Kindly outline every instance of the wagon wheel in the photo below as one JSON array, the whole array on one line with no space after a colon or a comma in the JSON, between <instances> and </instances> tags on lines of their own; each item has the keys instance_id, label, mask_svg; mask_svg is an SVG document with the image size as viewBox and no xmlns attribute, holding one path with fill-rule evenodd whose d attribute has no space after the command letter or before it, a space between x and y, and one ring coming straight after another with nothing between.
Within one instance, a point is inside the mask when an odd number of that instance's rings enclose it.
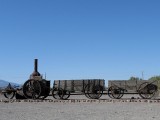
<instances>
[{"instance_id":1,"label":"wagon wheel","mask_svg":"<svg viewBox=\"0 0 160 120\"><path fill-rule=\"evenodd\" d=\"M89 98L94 99L98 99L102 96L103 92L103 87L99 85L89 85L89 83L86 87L86 90L84 91L88 91L85 93L87 94Z\"/></svg>"},{"instance_id":2,"label":"wagon wheel","mask_svg":"<svg viewBox=\"0 0 160 120\"><path fill-rule=\"evenodd\" d=\"M117 98L119 99L123 97L124 93L125 90L120 88L120 96Z\"/></svg>"},{"instance_id":3,"label":"wagon wheel","mask_svg":"<svg viewBox=\"0 0 160 120\"><path fill-rule=\"evenodd\" d=\"M8 91L4 93L4 96L9 99L13 99L14 95L15 97L15 92L11 91Z\"/></svg>"},{"instance_id":4,"label":"wagon wheel","mask_svg":"<svg viewBox=\"0 0 160 120\"><path fill-rule=\"evenodd\" d=\"M126 89L120 88L119 87L120 92L120 96L116 99L119 99L123 97L125 91L128 91Z\"/></svg>"},{"instance_id":5,"label":"wagon wheel","mask_svg":"<svg viewBox=\"0 0 160 120\"><path fill-rule=\"evenodd\" d=\"M16 90L14 89L10 83L9 83L7 87L6 87L4 91L1 92L3 92L5 97L9 99L12 99L15 95Z\"/></svg>"},{"instance_id":6,"label":"wagon wheel","mask_svg":"<svg viewBox=\"0 0 160 120\"><path fill-rule=\"evenodd\" d=\"M150 99L154 96L157 91L158 87L156 85L148 83L149 82L146 82L142 83L139 87L138 92L141 98L142 97L144 99Z\"/></svg>"},{"instance_id":7,"label":"wagon wheel","mask_svg":"<svg viewBox=\"0 0 160 120\"><path fill-rule=\"evenodd\" d=\"M56 99L62 99L63 95L63 89L61 88L54 88L52 91L52 96Z\"/></svg>"},{"instance_id":8,"label":"wagon wheel","mask_svg":"<svg viewBox=\"0 0 160 120\"><path fill-rule=\"evenodd\" d=\"M90 99L91 99L89 96L89 92L88 94L89 89L88 84L85 86L84 92L85 96Z\"/></svg>"},{"instance_id":9,"label":"wagon wheel","mask_svg":"<svg viewBox=\"0 0 160 120\"><path fill-rule=\"evenodd\" d=\"M41 87L40 83L36 80L29 80L25 82L23 86L23 92L25 97L31 99L38 99L40 97L41 93Z\"/></svg>"},{"instance_id":10,"label":"wagon wheel","mask_svg":"<svg viewBox=\"0 0 160 120\"><path fill-rule=\"evenodd\" d=\"M111 95L112 90L112 86L108 88L108 96L111 98L113 98L112 93Z\"/></svg>"},{"instance_id":11,"label":"wagon wheel","mask_svg":"<svg viewBox=\"0 0 160 120\"><path fill-rule=\"evenodd\" d=\"M91 91L92 85L88 84L85 86L85 96L90 99L94 99L88 94L91 94L92 89Z\"/></svg>"},{"instance_id":12,"label":"wagon wheel","mask_svg":"<svg viewBox=\"0 0 160 120\"><path fill-rule=\"evenodd\" d=\"M59 97L62 97L60 98L65 100L68 99L70 96L70 91L66 90L63 90L63 95Z\"/></svg>"},{"instance_id":13,"label":"wagon wheel","mask_svg":"<svg viewBox=\"0 0 160 120\"><path fill-rule=\"evenodd\" d=\"M142 83L139 87L138 92L141 98L146 99L148 98L147 91L147 87L146 86L150 83L147 82Z\"/></svg>"},{"instance_id":14,"label":"wagon wheel","mask_svg":"<svg viewBox=\"0 0 160 120\"><path fill-rule=\"evenodd\" d=\"M99 85L95 85L97 86L93 86L92 93L93 91L94 97L91 98L95 99L98 99L102 96L103 92L103 87ZM88 94L91 95L93 94Z\"/></svg>"},{"instance_id":15,"label":"wagon wheel","mask_svg":"<svg viewBox=\"0 0 160 120\"><path fill-rule=\"evenodd\" d=\"M124 89L114 86L111 86L108 90L108 94L110 98L112 98L119 99L123 97L124 93Z\"/></svg>"}]
</instances>

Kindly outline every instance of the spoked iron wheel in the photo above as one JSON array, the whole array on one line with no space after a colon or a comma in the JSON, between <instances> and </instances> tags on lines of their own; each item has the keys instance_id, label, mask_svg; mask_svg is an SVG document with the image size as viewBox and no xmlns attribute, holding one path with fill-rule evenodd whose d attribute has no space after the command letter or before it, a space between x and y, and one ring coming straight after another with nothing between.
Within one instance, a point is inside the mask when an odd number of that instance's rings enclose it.
<instances>
[{"instance_id":1,"label":"spoked iron wheel","mask_svg":"<svg viewBox=\"0 0 160 120\"><path fill-rule=\"evenodd\" d=\"M155 85L147 82L142 83L139 87L138 92L141 98L142 97L144 99L150 99L154 96L158 89L159 88Z\"/></svg>"},{"instance_id":2,"label":"spoked iron wheel","mask_svg":"<svg viewBox=\"0 0 160 120\"><path fill-rule=\"evenodd\" d=\"M16 90L12 87L13 86L9 83L7 87L6 87L4 91L2 91L2 92L6 98L11 99L15 96Z\"/></svg>"},{"instance_id":3,"label":"spoked iron wheel","mask_svg":"<svg viewBox=\"0 0 160 120\"><path fill-rule=\"evenodd\" d=\"M108 96L111 98L113 98L112 93L112 86L108 88Z\"/></svg>"},{"instance_id":4,"label":"spoked iron wheel","mask_svg":"<svg viewBox=\"0 0 160 120\"><path fill-rule=\"evenodd\" d=\"M15 92L11 91L8 91L4 93L4 96L9 99L13 99L14 95L15 97Z\"/></svg>"},{"instance_id":5,"label":"spoked iron wheel","mask_svg":"<svg viewBox=\"0 0 160 120\"><path fill-rule=\"evenodd\" d=\"M52 94L53 98L58 99L62 99L63 95L63 89L61 88L55 88L52 90Z\"/></svg>"},{"instance_id":6,"label":"spoked iron wheel","mask_svg":"<svg viewBox=\"0 0 160 120\"><path fill-rule=\"evenodd\" d=\"M119 99L123 97L124 93L124 89L114 86L111 86L108 90L108 96L111 98Z\"/></svg>"},{"instance_id":7,"label":"spoked iron wheel","mask_svg":"<svg viewBox=\"0 0 160 120\"><path fill-rule=\"evenodd\" d=\"M40 83L36 80L29 80L25 82L23 86L23 92L25 97L29 99L38 99L41 95L41 87Z\"/></svg>"},{"instance_id":8,"label":"spoked iron wheel","mask_svg":"<svg viewBox=\"0 0 160 120\"><path fill-rule=\"evenodd\" d=\"M63 96L62 94L61 99L65 100L69 98L70 96L70 91L66 90L63 90Z\"/></svg>"},{"instance_id":9,"label":"spoked iron wheel","mask_svg":"<svg viewBox=\"0 0 160 120\"><path fill-rule=\"evenodd\" d=\"M92 98L89 97L88 90L89 89L88 85L86 85L84 91L85 96L90 99Z\"/></svg>"},{"instance_id":10,"label":"spoked iron wheel","mask_svg":"<svg viewBox=\"0 0 160 120\"><path fill-rule=\"evenodd\" d=\"M85 90L86 91L85 95L90 98L93 99L98 99L102 96L103 92L103 87L99 85L94 85L92 84L88 85L90 84L86 85Z\"/></svg>"}]
</instances>

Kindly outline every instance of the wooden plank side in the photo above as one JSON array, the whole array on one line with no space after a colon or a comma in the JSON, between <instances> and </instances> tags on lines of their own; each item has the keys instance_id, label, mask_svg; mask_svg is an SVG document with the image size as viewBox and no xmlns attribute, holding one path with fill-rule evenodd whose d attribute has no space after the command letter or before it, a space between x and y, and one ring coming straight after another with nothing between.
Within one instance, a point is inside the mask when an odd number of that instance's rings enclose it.
<instances>
[{"instance_id":1,"label":"wooden plank side","mask_svg":"<svg viewBox=\"0 0 160 120\"><path fill-rule=\"evenodd\" d=\"M143 80L109 80L108 83L108 87L112 86L116 86L130 91L135 91L136 92L139 88L142 83L147 82L151 83L153 81ZM155 83L153 84L158 84L156 83Z\"/></svg>"},{"instance_id":2,"label":"wooden plank side","mask_svg":"<svg viewBox=\"0 0 160 120\"><path fill-rule=\"evenodd\" d=\"M80 80L54 80L55 85L53 86L55 87L59 87L66 90L73 91L82 91L80 92L84 91L84 89L87 84L91 84L100 85L103 87L105 87L105 83L103 79L82 79Z\"/></svg>"}]
</instances>

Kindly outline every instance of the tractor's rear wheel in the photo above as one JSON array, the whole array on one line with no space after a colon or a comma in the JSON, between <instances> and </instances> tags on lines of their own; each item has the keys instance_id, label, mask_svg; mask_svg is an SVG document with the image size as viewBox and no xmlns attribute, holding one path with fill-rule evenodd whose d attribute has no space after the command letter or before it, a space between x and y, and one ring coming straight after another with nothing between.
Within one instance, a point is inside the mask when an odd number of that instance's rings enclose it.
<instances>
[{"instance_id":1,"label":"tractor's rear wheel","mask_svg":"<svg viewBox=\"0 0 160 120\"><path fill-rule=\"evenodd\" d=\"M38 99L41 95L41 86L39 82L40 81L34 80L29 80L25 82L23 86L23 92L25 97L29 99Z\"/></svg>"}]
</instances>

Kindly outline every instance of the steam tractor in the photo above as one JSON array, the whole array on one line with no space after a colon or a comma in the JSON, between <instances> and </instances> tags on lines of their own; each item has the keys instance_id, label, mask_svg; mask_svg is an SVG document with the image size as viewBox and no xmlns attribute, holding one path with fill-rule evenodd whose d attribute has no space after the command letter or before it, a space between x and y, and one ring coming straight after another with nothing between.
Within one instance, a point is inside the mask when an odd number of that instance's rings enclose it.
<instances>
[{"instance_id":1,"label":"steam tractor","mask_svg":"<svg viewBox=\"0 0 160 120\"><path fill-rule=\"evenodd\" d=\"M23 93L26 98L31 99L39 99L39 98L43 99L47 97L48 95L49 97L50 89L50 81L48 80L43 79L42 75L38 72L38 59L35 59L34 62L34 70L32 74L30 75L30 79L25 82L23 86Z\"/></svg>"}]
</instances>

